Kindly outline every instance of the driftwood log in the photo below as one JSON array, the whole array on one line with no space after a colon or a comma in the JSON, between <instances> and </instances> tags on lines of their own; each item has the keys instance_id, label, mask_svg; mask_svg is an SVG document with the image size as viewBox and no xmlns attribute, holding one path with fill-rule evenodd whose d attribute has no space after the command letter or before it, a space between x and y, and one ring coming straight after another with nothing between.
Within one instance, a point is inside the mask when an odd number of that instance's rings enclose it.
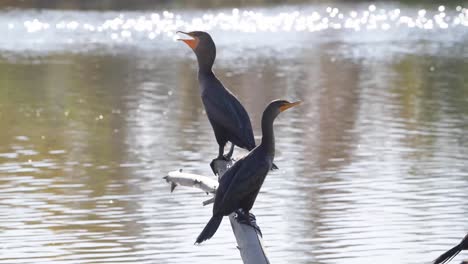
<instances>
[{"instance_id":1,"label":"driftwood log","mask_svg":"<svg viewBox=\"0 0 468 264\"><path fill-rule=\"evenodd\" d=\"M249 225L237 222L235 212L229 215L230 223L237 242L240 253L244 264L270 264L264 249L261 234L256 229ZM185 186L198 188L204 192L215 194L219 183L214 178L182 172L182 170L169 172L164 178L167 182L171 184L171 191L172 193L177 186ZM233 163L233 161L225 161L217 160L212 164L220 179L225 172ZM203 201L203 206L214 202L214 195L212 198L204 202ZM200 232L204 227L200 226Z\"/></svg>"}]
</instances>

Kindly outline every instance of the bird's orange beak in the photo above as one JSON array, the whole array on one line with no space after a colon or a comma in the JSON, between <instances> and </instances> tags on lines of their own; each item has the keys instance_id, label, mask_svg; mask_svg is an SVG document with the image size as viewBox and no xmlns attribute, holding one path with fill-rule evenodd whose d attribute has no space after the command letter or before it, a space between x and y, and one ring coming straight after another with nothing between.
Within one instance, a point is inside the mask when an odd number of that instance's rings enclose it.
<instances>
[{"instance_id":1,"label":"bird's orange beak","mask_svg":"<svg viewBox=\"0 0 468 264\"><path fill-rule=\"evenodd\" d=\"M288 109L298 105L302 103L301 101L296 101L296 102L284 104L285 105L280 106L280 112L282 112Z\"/></svg>"},{"instance_id":2,"label":"bird's orange beak","mask_svg":"<svg viewBox=\"0 0 468 264\"><path fill-rule=\"evenodd\" d=\"M193 38L191 39L177 39L184 42L188 45L188 46L194 50L196 49L199 43L199 39L196 37L195 37L189 33L180 31L177 31L177 33L181 33L189 36Z\"/></svg>"}]
</instances>

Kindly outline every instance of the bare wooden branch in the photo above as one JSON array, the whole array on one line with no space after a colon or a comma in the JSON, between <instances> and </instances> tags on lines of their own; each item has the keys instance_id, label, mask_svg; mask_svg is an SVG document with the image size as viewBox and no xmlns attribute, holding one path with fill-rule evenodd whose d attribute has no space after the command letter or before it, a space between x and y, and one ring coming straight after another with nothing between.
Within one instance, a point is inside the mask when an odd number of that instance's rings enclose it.
<instances>
[{"instance_id":1,"label":"bare wooden branch","mask_svg":"<svg viewBox=\"0 0 468 264\"><path fill-rule=\"evenodd\" d=\"M236 238L242 259L245 264L270 264L264 249L261 234L253 227L249 225L241 223L236 219L236 213L231 213L229 218L233 232ZM214 178L189 173L185 173L181 171L174 171L170 172L164 178L167 182L171 184L171 193L177 185L198 188L208 193L215 193L219 183ZM220 179L233 163L233 161L214 160L212 164L214 168L219 174ZM202 203L205 205L214 202L214 197Z\"/></svg>"},{"instance_id":2,"label":"bare wooden branch","mask_svg":"<svg viewBox=\"0 0 468 264\"><path fill-rule=\"evenodd\" d=\"M214 203L215 197L213 197L203 202L203 206L205 206L209 204Z\"/></svg>"},{"instance_id":3,"label":"bare wooden branch","mask_svg":"<svg viewBox=\"0 0 468 264\"><path fill-rule=\"evenodd\" d=\"M244 224L240 224L235 218L235 213L232 213L229 218L233 232L235 235L239 250L244 264L270 264L266 254L263 244L262 238L255 228L251 226Z\"/></svg>"}]
</instances>

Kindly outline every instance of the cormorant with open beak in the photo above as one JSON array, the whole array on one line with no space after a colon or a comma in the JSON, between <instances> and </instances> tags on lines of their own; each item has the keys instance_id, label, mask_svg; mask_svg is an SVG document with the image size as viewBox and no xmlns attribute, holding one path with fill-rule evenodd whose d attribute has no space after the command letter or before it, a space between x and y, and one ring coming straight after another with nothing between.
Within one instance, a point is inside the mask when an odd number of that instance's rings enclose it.
<instances>
[{"instance_id":1,"label":"cormorant with open beak","mask_svg":"<svg viewBox=\"0 0 468 264\"><path fill-rule=\"evenodd\" d=\"M219 80L215 75L212 70L216 55L216 48L214 42L209 34L201 31L185 32L177 31L191 37L191 39L179 39L184 42L193 50L196 55L199 67L198 76L199 85L201 89L201 97L205 110L214 132L219 148L217 159L229 160L234 152L234 145L250 151L256 146L250 118L247 112L239 101ZM224 147L229 140L232 144L230 150L224 157ZM213 163L211 165L214 172Z\"/></svg>"}]
</instances>

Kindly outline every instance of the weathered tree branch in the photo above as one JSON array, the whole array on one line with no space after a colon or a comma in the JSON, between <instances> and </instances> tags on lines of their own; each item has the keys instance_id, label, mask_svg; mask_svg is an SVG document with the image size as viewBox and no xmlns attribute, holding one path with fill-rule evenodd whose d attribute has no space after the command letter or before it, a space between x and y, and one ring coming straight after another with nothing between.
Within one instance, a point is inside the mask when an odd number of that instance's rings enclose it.
<instances>
[{"instance_id":1,"label":"weathered tree branch","mask_svg":"<svg viewBox=\"0 0 468 264\"><path fill-rule=\"evenodd\" d=\"M264 249L261 234L253 227L249 225L241 223L236 219L236 213L231 213L229 218L233 232L236 238L242 259L245 264L270 264ZM181 186L196 187L207 193L215 194L216 190L218 186L218 182L213 178L189 173L185 173L181 171L174 171L170 172L164 178L167 182L171 184L171 193L177 185ZM214 168L220 174L219 178L221 178L229 167L233 164L233 161L227 161L217 160L212 163ZM202 203L205 205L214 202L214 197Z\"/></svg>"}]
</instances>

